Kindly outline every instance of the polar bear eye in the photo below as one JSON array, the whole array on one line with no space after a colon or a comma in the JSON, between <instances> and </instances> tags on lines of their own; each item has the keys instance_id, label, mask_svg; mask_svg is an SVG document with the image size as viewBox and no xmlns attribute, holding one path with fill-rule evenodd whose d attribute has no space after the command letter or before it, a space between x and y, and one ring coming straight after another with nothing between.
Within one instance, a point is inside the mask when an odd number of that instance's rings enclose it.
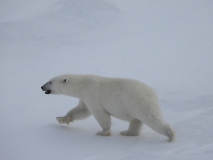
<instances>
[{"instance_id":1,"label":"polar bear eye","mask_svg":"<svg viewBox=\"0 0 213 160\"><path fill-rule=\"evenodd\" d=\"M66 76L63 80L64 83L68 82L68 78Z\"/></svg>"},{"instance_id":2,"label":"polar bear eye","mask_svg":"<svg viewBox=\"0 0 213 160\"><path fill-rule=\"evenodd\" d=\"M52 84L51 80L49 83L50 84Z\"/></svg>"}]
</instances>

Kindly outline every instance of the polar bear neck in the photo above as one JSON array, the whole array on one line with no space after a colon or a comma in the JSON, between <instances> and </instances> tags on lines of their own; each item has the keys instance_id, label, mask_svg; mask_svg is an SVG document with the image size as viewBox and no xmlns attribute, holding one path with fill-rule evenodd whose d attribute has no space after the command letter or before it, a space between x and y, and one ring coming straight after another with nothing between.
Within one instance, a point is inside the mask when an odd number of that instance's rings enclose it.
<instances>
[{"instance_id":1,"label":"polar bear neck","mask_svg":"<svg viewBox=\"0 0 213 160\"><path fill-rule=\"evenodd\" d=\"M88 79L86 75L73 75L69 74L71 75L66 75L68 78L69 79L67 83L68 86L66 86L63 94L65 94L65 95L77 98L82 99L84 94L87 87L88 81Z\"/></svg>"}]
</instances>

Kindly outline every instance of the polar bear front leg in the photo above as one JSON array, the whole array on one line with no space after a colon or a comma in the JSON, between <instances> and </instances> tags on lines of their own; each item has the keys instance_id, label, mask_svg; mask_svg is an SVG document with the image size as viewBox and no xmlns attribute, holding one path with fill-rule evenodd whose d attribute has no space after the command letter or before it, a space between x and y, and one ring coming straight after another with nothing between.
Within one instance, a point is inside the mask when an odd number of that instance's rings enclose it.
<instances>
[{"instance_id":1,"label":"polar bear front leg","mask_svg":"<svg viewBox=\"0 0 213 160\"><path fill-rule=\"evenodd\" d=\"M74 121L75 120L81 120L86 118L90 116L91 114L87 108L85 104L82 100L79 100L79 102L77 106L69 111L65 116L61 117L57 117L56 119L60 124L64 123L69 124L69 123Z\"/></svg>"},{"instance_id":2,"label":"polar bear front leg","mask_svg":"<svg viewBox=\"0 0 213 160\"><path fill-rule=\"evenodd\" d=\"M128 130L124 131L123 130L120 134L124 136L139 136L140 134L141 129L143 124L140 120L136 119L134 119L130 121Z\"/></svg>"},{"instance_id":3,"label":"polar bear front leg","mask_svg":"<svg viewBox=\"0 0 213 160\"><path fill-rule=\"evenodd\" d=\"M95 118L98 122L102 128L102 131L98 131L96 134L96 135L103 136L107 136L111 135L111 128L110 130L111 126L111 118L109 114L105 112L97 112L99 113L95 113L93 114Z\"/></svg>"}]
</instances>

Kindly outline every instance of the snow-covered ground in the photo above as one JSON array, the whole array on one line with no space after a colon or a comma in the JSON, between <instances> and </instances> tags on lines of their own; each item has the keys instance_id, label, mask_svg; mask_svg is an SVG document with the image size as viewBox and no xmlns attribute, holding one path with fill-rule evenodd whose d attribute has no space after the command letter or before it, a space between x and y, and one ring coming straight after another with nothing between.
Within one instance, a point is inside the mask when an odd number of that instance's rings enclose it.
<instances>
[{"instance_id":1,"label":"snow-covered ground","mask_svg":"<svg viewBox=\"0 0 213 160\"><path fill-rule=\"evenodd\" d=\"M148 0L32 0L1 0L0 5L0 112L0 160L38 160L42 159L49 160L67 159L88 160L100 160L167 159L192 159L196 160L212 159L213 155L213 0L179 0L175 1L165 0L154 1ZM77 121L68 126L56 123L55 117L63 115L77 104L77 99L63 96L48 96L43 93L40 88L45 82L54 76L65 73L92 74L114 77L124 77L137 79L146 83L153 87L159 95L162 111L166 120L176 131L176 142L168 143L166 138L156 133L145 125L140 137L123 137L118 133L128 127L128 123L113 118L112 131L112 137L101 137L94 135L100 128L93 116L83 121Z\"/></svg>"}]
</instances>

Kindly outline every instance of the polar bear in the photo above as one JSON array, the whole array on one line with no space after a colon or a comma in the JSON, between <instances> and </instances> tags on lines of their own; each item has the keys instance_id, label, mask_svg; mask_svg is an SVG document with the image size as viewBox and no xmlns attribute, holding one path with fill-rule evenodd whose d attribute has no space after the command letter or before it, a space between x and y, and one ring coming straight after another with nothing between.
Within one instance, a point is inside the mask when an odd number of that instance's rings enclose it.
<instances>
[{"instance_id":1,"label":"polar bear","mask_svg":"<svg viewBox=\"0 0 213 160\"><path fill-rule=\"evenodd\" d=\"M120 134L124 136L139 136L143 123L147 125L152 129L158 133L168 137L168 141L173 141L175 137L174 131L170 127L169 125L164 122L159 104L157 95L154 90L147 85L139 81L131 79L119 78L112 78L102 77L94 75L84 75L64 74L66 75L55 76L40 88L47 94L60 94L78 98L79 102L77 106L69 111L65 116L56 118L59 123L65 123L69 124L75 120L81 120L93 115L102 128L102 131L97 132L97 135L103 136L107 136L111 134L111 116L115 117L119 119L124 120L129 122L129 127L126 131L122 131Z\"/></svg>"}]
</instances>

